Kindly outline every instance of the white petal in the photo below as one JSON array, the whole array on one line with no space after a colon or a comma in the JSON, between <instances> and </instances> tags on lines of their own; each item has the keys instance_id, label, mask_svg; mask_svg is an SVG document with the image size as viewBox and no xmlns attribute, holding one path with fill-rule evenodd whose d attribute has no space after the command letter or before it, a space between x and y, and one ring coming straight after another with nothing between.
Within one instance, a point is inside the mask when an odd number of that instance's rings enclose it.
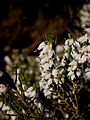
<instances>
[{"instance_id":1,"label":"white petal","mask_svg":"<svg viewBox=\"0 0 90 120\"><path fill-rule=\"evenodd\" d=\"M4 104L2 108L3 112L4 111L10 110L10 108Z\"/></svg>"},{"instance_id":2,"label":"white petal","mask_svg":"<svg viewBox=\"0 0 90 120\"><path fill-rule=\"evenodd\" d=\"M81 72L79 71L76 72L76 73L78 77L80 76Z\"/></svg>"},{"instance_id":3,"label":"white petal","mask_svg":"<svg viewBox=\"0 0 90 120\"><path fill-rule=\"evenodd\" d=\"M50 64L46 63L42 66L44 70L45 71L49 70L49 65Z\"/></svg>"},{"instance_id":4,"label":"white petal","mask_svg":"<svg viewBox=\"0 0 90 120\"><path fill-rule=\"evenodd\" d=\"M13 65L12 61L11 60L8 56L5 56L4 59L7 64L12 65Z\"/></svg>"},{"instance_id":5,"label":"white petal","mask_svg":"<svg viewBox=\"0 0 90 120\"><path fill-rule=\"evenodd\" d=\"M0 77L2 77L3 73L4 72L0 71Z\"/></svg>"},{"instance_id":6,"label":"white petal","mask_svg":"<svg viewBox=\"0 0 90 120\"><path fill-rule=\"evenodd\" d=\"M65 42L65 46L69 44L69 40L68 38Z\"/></svg>"},{"instance_id":7,"label":"white petal","mask_svg":"<svg viewBox=\"0 0 90 120\"><path fill-rule=\"evenodd\" d=\"M47 44L43 49L43 53L48 53L49 48Z\"/></svg>"},{"instance_id":8,"label":"white petal","mask_svg":"<svg viewBox=\"0 0 90 120\"><path fill-rule=\"evenodd\" d=\"M64 50L63 46L59 45L57 45L56 48L56 52L59 53L63 51L64 51Z\"/></svg>"},{"instance_id":9,"label":"white petal","mask_svg":"<svg viewBox=\"0 0 90 120\"><path fill-rule=\"evenodd\" d=\"M87 58L84 54L81 59L80 58L79 63L84 63L87 59Z\"/></svg>"},{"instance_id":10,"label":"white petal","mask_svg":"<svg viewBox=\"0 0 90 120\"><path fill-rule=\"evenodd\" d=\"M47 57L43 57L45 58L41 59L40 63L43 64L44 64L49 61L49 58Z\"/></svg>"},{"instance_id":11,"label":"white petal","mask_svg":"<svg viewBox=\"0 0 90 120\"><path fill-rule=\"evenodd\" d=\"M77 40L82 43L85 41L86 41L87 37L86 39L86 35L81 37Z\"/></svg>"},{"instance_id":12,"label":"white petal","mask_svg":"<svg viewBox=\"0 0 90 120\"><path fill-rule=\"evenodd\" d=\"M49 50L48 53L49 58L52 58L54 54L54 51L53 50Z\"/></svg>"},{"instance_id":13,"label":"white petal","mask_svg":"<svg viewBox=\"0 0 90 120\"><path fill-rule=\"evenodd\" d=\"M37 49L40 50L44 48L46 44L43 42L42 42Z\"/></svg>"},{"instance_id":14,"label":"white petal","mask_svg":"<svg viewBox=\"0 0 90 120\"><path fill-rule=\"evenodd\" d=\"M58 73L58 70L57 69L53 69L52 71L52 75L55 77L57 77Z\"/></svg>"},{"instance_id":15,"label":"white petal","mask_svg":"<svg viewBox=\"0 0 90 120\"><path fill-rule=\"evenodd\" d=\"M0 93L2 93L6 91L7 89L7 87L5 85L1 84L0 85Z\"/></svg>"},{"instance_id":16,"label":"white petal","mask_svg":"<svg viewBox=\"0 0 90 120\"><path fill-rule=\"evenodd\" d=\"M87 80L90 80L90 71L88 72L86 72L84 76Z\"/></svg>"},{"instance_id":17,"label":"white petal","mask_svg":"<svg viewBox=\"0 0 90 120\"><path fill-rule=\"evenodd\" d=\"M51 61L50 59L49 63L49 67L52 67L53 63L54 64L52 59Z\"/></svg>"},{"instance_id":18,"label":"white petal","mask_svg":"<svg viewBox=\"0 0 90 120\"><path fill-rule=\"evenodd\" d=\"M66 119L69 118L69 114L66 114Z\"/></svg>"},{"instance_id":19,"label":"white petal","mask_svg":"<svg viewBox=\"0 0 90 120\"><path fill-rule=\"evenodd\" d=\"M0 102L0 109L2 107L3 103L4 102Z\"/></svg>"},{"instance_id":20,"label":"white petal","mask_svg":"<svg viewBox=\"0 0 90 120\"><path fill-rule=\"evenodd\" d=\"M66 51L69 49L69 45L65 45L64 47Z\"/></svg>"},{"instance_id":21,"label":"white petal","mask_svg":"<svg viewBox=\"0 0 90 120\"><path fill-rule=\"evenodd\" d=\"M51 77L48 81L49 86L51 83L52 85L52 81Z\"/></svg>"},{"instance_id":22,"label":"white petal","mask_svg":"<svg viewBox=\"0 0 90 120\"><path fill-rule=\"evenodd\" d=\"M54 78L54 81L57 85L59 81L58 80L58 79Z\"/></svg>"},{"instance_id":23,"label":"white petal","mask_svg":"<svg viewBox=\"0 0 90 120\"><path fill-rule=\"evenodd\" d=\"M71 75L71 80L74 80L75 79L75 75L73 75L75 74Z\"/></svg>"}]
</instances>

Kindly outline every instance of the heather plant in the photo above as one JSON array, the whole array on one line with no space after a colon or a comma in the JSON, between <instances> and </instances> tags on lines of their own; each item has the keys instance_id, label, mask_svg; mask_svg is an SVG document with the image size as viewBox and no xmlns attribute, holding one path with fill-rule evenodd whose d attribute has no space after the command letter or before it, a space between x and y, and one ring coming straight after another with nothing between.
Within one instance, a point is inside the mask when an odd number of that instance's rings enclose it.
<instances>
[{"instance_id":1,"label":"heather plant","mask_svg":"<svg viewBox=\"0 0 90 120\"><path fill-rule=\"evenodd\" d=\"M5 60L7 64L6 68L7 72L9 72L17 89L8 88L7 86L6 90L4 85L0 89L0 117L2 117L2 119L10 120L52 120L50 119L57 120L89 120L90 104L90 94L89 96L90 90L89 86L90 84L90 31L89 27L86 31L87 33L79 38L76 38L69 34L69 36L64 45L62 49L60 48L63 52L58 53L57 44L57 39L55 35L51 33L45 34L43 37L43 42L39 45L37 49L40 52L39 57L33 58L32 56L28 56L26 53L22 53L21 55L16 52L11 56L10 57L6 56ZM2 77L3 73L4 72L0 71L0 77Z\"/></svg>"},{"instance_id":2,"label":"heather plant","mask_svg":"<svg viewBox=\"0 0 90 120\"><path fill-rule=\"evenodd\" d=\"M79 13L81 22L81 27L84 29L86 27L86 23L87 25L90 20L90 2L85 4L82 6L82 8Z\"/></svg>"}]
</instances>

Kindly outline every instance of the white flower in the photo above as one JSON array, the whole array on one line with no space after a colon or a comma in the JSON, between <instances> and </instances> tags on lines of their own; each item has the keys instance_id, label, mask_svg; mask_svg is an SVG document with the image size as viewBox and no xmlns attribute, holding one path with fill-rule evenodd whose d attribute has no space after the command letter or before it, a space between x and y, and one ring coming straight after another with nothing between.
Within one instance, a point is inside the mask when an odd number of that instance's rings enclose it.
<instances>
[{"instance_id":1,"label":"white flower","mask_svg":"<svg viewBox=\"0 0 90 120\"><path fill-rule=\"evenodd\" d=\"M87 47L87 51L89 52L90 55L90 45L88 45Z\"/></svg>"},{"instance_id":2,"label":"white flower","mask_svg":"<svg viewBox=\"0 0 90 120\"><path fill-rule=\"evenodd\" d=\"M65 66L65 62L64 57L61 62L61 66Z\"/></svg>"},{"instance_id":3,"label":"white flower","mask_svg":"<svg viewBox=\"0 0 90 120\"><path fill-rule=\"evenodd\" d=\"M54 78L54 81L56 84L57 85L59 81L58 79Z\"/></svg>"},{"instance_id":4,"label":"white flower","mask_svg":"<svg viewBox=\"0 0 90 120\"><path fill-rule=\"evenodd\" d=\"M64 83L64 78L62 76L61 80L61 84ZM59 81L59 83L60 83L60 82Z\"/></svg>"},{"instance_id":5,"label":"white flower","mask_svg":"<svg viewBox=\"0 0 90 120\"><path fill-rule=\"evenodd\" d=\"M75 78L75 74L72 74L71 76L71 80L74 80Z\"/></svg>"},{"instance_id":6,"label":"white flower","mask_svg":"<svg viewBox=\"0 0 90 120\"><path fill-rule=\"evenodd\" d=\"M52 85L52 81L51 77L48 81L49 86L51 83Z\"/></svg>"},{"instance_id":7,"label":"white flower","mask_svg":"<svg viewBox=\"0 0 90 120\"><path fill-rule=\"evenodd\" d=\"M68 64L71 66L71 70L75 70L77 67L77 63L74 59L71 63Z\"/></svg>"},{"instance_id":8,"label":"white flower","mask_svg":"<svg viewBox=\"0 0 90 120\"><path fill-rule=\"evenodd\" d=\"M56 52L59 53L64 51L64 50L63 46L59 45L57 45L56 48Z\"/></svg>"},{"instance_id":9,"label":"white flower","mask_svg":"<svg viewBox=\"0 0 90 120\"><path fill-rule=\"evenodd\" d=\"M11 120L15 120L16 118L16 116L12 116L12 115L16 114L11 110L10 110L6 112L8 113L6 114L10 114L11 116Z\"/></svg>"},{"instance_id":10,"label":"white flower","mask_svg":"<svg viewBox=\"0 0 90 120\"><path fill-rule=\"evenodd\" d=\"M10 58L8 57L10 56L5 56L4 59L6 63L12 66L13 64Z\"/></svg>"},{"instance_id":11,"label":"white flower","mask_svg":"<svg viewBox=\"0 0 90 120\"><path fill-rule=\"evenodd\" d=\"M0 101L0 109L2 107L3 103L3 102Z\"/></svg>"},{"instance_id":12,"label":"white flower","mask_svg":"<svg viewBox=\"0 0 90 120\"><path fill-rule=\"evenodd\" d=\"M48 54L49 48L47 44L40 53L39 58L41 58L41 59L46 57L46 55L50 56Z\"/></svg>"},{"instance_id":13,"label":"white flower","mask_svg":"<svg viewBox=\"0 0 90 120\"><path fill-rule=\"evenodd\" d=\"M86 36L83 36L76 40L79 41L77 42L84 43L87 39L87 34L84 35Z\"/></svg>"},{"instance_id":14,"label":"white flower","mask_svg":"<svg viewBox=\"0 0 90 120\"><path fill-rule=\"evenodd\" d=\"M66 119L69 118L69 114L66 113Z\"/></svg>"},{"instance_id":15,"label":"white flower","mask_svg":"<svg viewBox=\"0 0 90 120\"><path fill-rule=\"evenodd\" d=\"M22 108L22 113L25 114L25 110L23 109Z\"/></svg>"},{"instance_id":16,"label":"white flower","mask_svg":"<svg viewBox=\"0 0 90 120\"><path fill-rule=\"evenodd\" d=\"M48 90L49 88L49 84L47 82L45 86L44 85L44 90Z\"/></svg>"},{"instance_id":17,"label":"white flower","mask_svg":"<svg viewBox=\"0 0 90 120\"><path fill-rule=\"evenodd\" d=\"M42 89L46 98L47 96L47 99L51 98L52 93L51 95L53 89L50 85L54 82L51 81L53 81L51 77L53 75L54 78L57 78L58 72L56 68L55 70L55 63L54 62L56 61L55 57L56 59L55 52L50 45L45 45L42 51L41 51L39 56L41 60L40 61L41 78L41 81L39 82L40 88L41 91ZM58 80L56 79L54 79L55 83L58 84Z\"/></svg>"},{"instance_id":18,"label":"white flower","mask_svg":"<svg viewBox=\"0 0 90 120\"><path fill-rule=\"evenodd\" d=\"M42 104L40 103L38 103L38 107L41 111L42 109Z\"/></svg>"},{"instance_id":19,"label":"white flower","mask_svg":"<svg viewBox=\"0 0 90 120\"><path fill-rule=\"evenodd\" d=\"M48 50L49 48L47 44L43 49L42 51L45 53L48 53Z\"/></svg>"},{"instance_id":20,"label":"white flower","mask_svg":"<svg viewBox=\"0 0 90 120\"><path fill-rule=\"evenodd\" d=\"M0 71L0 77L2 77L3 73L4 72Z\"/></svg>"},{"instance_id":21,"label":"white flower","mask_svg":"<svg viewBox=\"0 0 90 120\"><path fill-rule=\"evenodd\" d=\"M61 101L62 100L58 99L58 103L61 103Z\"/></svg>"},{"instance_id":22,"label":"white flower","mask_svg":"<svg viewBox=\"0 0 90 120\"><path fill-rule=\"evenodd\" d=\"M84 4L83 7L84 10L87 10L88 9L88 5L90 4Z\"/></svg>"},{"instance_id":23,"label":"white flower","mask_svg":"<svg viewBox=\"0 0 90 120\"><path fill-rule=\"evenodd\" d=\"M43 87L44 81L42 79L39 83L40 89L44 88Z\"/></svg>"},{"instance_id":24,"label":"white flower","mask_svg":"<svg viewBox=\"0 0 90 120\"><path fill-rule=\"evenodd\" d=\"M49 113L46 113L46 116L47 118L50 117Z\"/></svg>"},{"instance_id":25,"label":"white flower","mask_svg":"<svg viewBox=\"0 0 90 120\"><path fill-rule=\"evenodd\" d=\"M67 59L68 57L68 53L67 52L64 54Z\"/></svg>"},{"instance_id":26,"label":"white flower","mask_svg":"<svg viewBox=\"0 0 90 120\"><path fill-rule=\"evenodd\" d=\"M90 3L87 4L88 10L90 10Z\"/></svg>"},{"instance_id":27,"label":"white flower","mask_svg":"<svg viewBox=\"0 0 90 120\"><path fill-rule=\"evenodd\" d=\"M20 73L20 69L18 67L17 72L18 75Z\"/></svg>"},{"instance_id":28,"label":"white flower","mask_svg":"<svg viewBox=\"0 0 90 120\"><path fill-rule=\"evenodd\" d=\"M87 58L87 59L90 64L90 53L88 51Z\"/></svg>"},{"instance_id":29,"label":"white flower","mask_svg":"<svg viewBox=\"0 0 90 120\"><path fill-rule=\"evenodd\" d=\"M87 37L89 37L90 39L90 28L85 28L85 30L87 33Z\"/></svg>"},{"instance_id":30,"label":"white flower","mask_svg":"<svg viewBox=\"0 0 90 120\"><path fill-rule=\"evenodd\" d=\"M53 95L53 99L56 99L58 97L55 95Z\"/></svg>"},{"instance_id":31,"label":"white flower","mask_svg":"<svg viewBox=\"0 0 90 120\"><path fill-rule=\"evenodd\" d=\"M33 98L36 96L36 92L37 91L33 90L33 87L28 88L25 92L25 96Z\"/></svg>"},{"instance_id":32,"label":"white flower","mask_svg":"<svg viewBox=\"0 0 90 120\"><path fill-rule=\"evenodd\" d=\"M72 75L75 73L73 71L71 71L71 69L70 69L70 72L68 73L68 76L71 76ZM68 70L69 71L69 70Z\"/></svg>"},{"instance_id":33,"label":"white flower","mask_svg":"<svg viewBox=\"0 0 90 120\"><path fill-rule=\"evenodd\" d=\"M48 90L44 90L44 94L47 98L48 95L50 99L51 91Z\"/></svg>"},{"instance_id":34,"label":"white flower","mask_svg":"<svg viewBox=\"0 0 90 120\"><path fill-rule=\"evenodd\" d=\"M79 71L76 72L76 73L78 77L80 76L81 72Z\"/></svg>"},{"instance_id":35,"label":"white flower","mask_svg":"<svg viewBox=\"0 0 90 120\"><path fill-rule=\"evenodd\" d=\"M49 58L47 57L43 57L45 58L41 59L40 64L42 64L42 65L48 62Z\"/></svg>"},{"instance_id":36,"label":"white flower","mask_svg":"<svg viewBox=\"0 0 90 120\"><path fill-rule=\"evenodd\" d=\"M75 50L75 46L73 45L71 47L73 52Z\"/></svg>"},{"instance_id":37,"label":"white flower","mask_svg":"<svg viewBox=\"0 0 90 120\"><path fill-rule=\"evenodd\" d=\"M25 90L25 85L23 83L22 86L23 90Z\"/></svg>"},{"instance_id":38,"label":"white flower","mask_svg":"<svg viewBox=\"0 0 90 120\"><path fill-rule=\"evenodd\" d=\"M40 59L41 57L41 59L45 57L45 53L42 51L41 50L39 57Z\"/></svg>"},{"instance_id":39,"label":"white flower","mask_svg":"<svg viewBox=\"0 0 90 120\"><path fill-rule=\"evenodd\" d=\"M69 40L68 38L65 42L65 46L67 46L69 44Z\"/></svg>"},{"instance_id":40,"label":"white flower","mask_svg":"<svg viewBox=\"0 0 90 120\"><path fill-rule=\"evenodd\" d=\"M2 111L6 111L10 110L10 108L4 104L2 108Z\"/></svg>"},{"instance_id":41,"label":"white flower","mask_svg":"<svg viewBox=\"0 0 90 120\"><path fill-rule=\"evenodd\" d=\"M43 49L46 45L45 42L42 42L37 49L39 50Z\"/></svg>"},{"instance_id":42,"label":"white flower","mask_svg":"<svg viewBox=\"0 0 90 120\"><path fill-rule=\"evenodd\" d=\"M81 18L80 16L81 22L81 27L84 28L85 28L87 23L88 19L90 19L90 11L89 13L90 9L90 4L88 3L89 4L84 4L82 8L79 13L80 13Z\"/></svg>"},{"instance_id":43,"label":"white flower","mask_svg":"<svg viewBox=\"0 0 90 120\"><path fill-rule=\"evenodd\" d=\"M74 41L75 40L71 39L69 41L69 45L72 45Z\"/></svg>"},{"instance_id":44,"label":"white flower","mask_svg":"<svg viewBox=\"0 0 90 120\"><path fill-rule=\"evenodd\" d=\"M53 60L50 60L49 63L49 67L52 67L54 63L53 64Z\"/></svg>"},{"instance_id":45,"label":"white flower","mask_svg":"<svg viewBox=\"0 0 90 120\"><path fill-rule=\"evenodd\" d=\"M87 46L83 46L81 50L78 52L83 53L87 52Z\"/></svg>"},{"instance_id":46,"label":"white flower","mask_svg":"<svg viewBox=\"0 0 90 120\"><path fill-rule=\"evenodd\" d=\"M74 51L71 51L71 55L74 59L77 54L75 51Z\"/></svg>"},{"instance_id":47,"label":"white flower","mask_svg":"<svg viewBox=\"0 0 90 120\"><path fill-rule=\"evenodd\" d=\"M0 93L2 93L6 91L7 89L7 87L5 85L1 84L0 85Z\"/></svg>"},{"instance_id":48,"label":"white flower","mask_svg":"<svg viewBox=\"0 0 90 120\"><path fill-rule=\"evenodd\" d=\"M29 87L31 88L28 88L27 93L30 91L33 91L33 87Z\"/></svg>"},{"instance_id":49,"label":"white flower","mask_svg":"<svg viewBox=\"0 0 90 120\"><path fill-rule=\"evenodd\" d=\"M88 12L81 10L80 13L84 15L84 16L88 18L89 14Z\"/></svg>"},{"instance_id":50,"label":"white flower","mask_svg":"<svg viewBox=\"0 0 90 120\"><path fill-rule=\"evenodd\" d=\"M54 51L50 49L48 51L48 57L51 58L53 57L54 53Z\"/></svg>"},{"instance_id":51,"label":"white flower","mask_svg":"<svg viewBox=\"0 0 90 120\"><path fill-rule=\"evenodd\" d=\"M71 67L67 67L69 68L67 69L69 72L73 70L72 69Z\"/></svg>"},{"instance_id":52,"label":"white flower","mask_svg":"<svg viewBox=\"0 0 90 120\"><path fill-rule=\"evenodd\" d=\"M64 47L66 51L69 49L69 45L65 45Z\"/></svg>"},{"instance_id":53,"label":"white flower","mask_svg":"<svg viewBox=\"0 0 90 120\"><path fill-rule=\"evenodd\" d=\"M90 80L90 71L86 72L84 76L86 80Z\"/></svg>"},{"instance_id":54,"label":"white flower","mask_svg":"<svg viewBox=\"0 0 90 120\"><path fill-rule=\"evenodd\" d=\"M74 59L71 63L68 64L72 66L77 65L77 63Z\"/></svg>"},{"instance_id":55,"label":"white flower","mask_svg":"<svg viewBox=\"0 0 90 120\"><path fill-rule=\"evenodd\" d=\"M87 59L87 58L84 54L79 61L79 63L84 63Z\"/></svg>"},{"instance_id":56,"label":"white flower","mask_svg":"<svg viewBox=\"0 0 90 120\"><path fill-rule=\"evenodd\" d=\"M35 90L31 92L30 97L35 97L36 95L36 91Z\"/></svg>"},{"instance_id":57,"label":"white flower","mask_svg":"<svg viewBox=\"0 0 90 120\"><path fill-rule=\"evenodd\" d=\"M21 84L20 83L19 76L17 74L17 80L16 84L17 86Z\"/></svg>"},{"instance_id":58,"label":"white flower","mask_svg":"<svg viewBox=\"0 0 90 120\"><path fill-rule=\"evenodd\" d=\"M44 72L41 74L41 78L42 77L45 79L49 79L51 76L52 75L47 73L49 72Z\"/></svg>"},{"instance_id":59,"label":"white flower","mask_svg":"<svg viewBox=\"0 0 90 120\"><path fill-rule=\"evenodd\" d=\"M46 63L42 66L44 70L45 71L49 70L50 65L47 63Z\"/></svg>"},{"instance_id":60,"label":"white flower","mask_svg":"<svg viewBox=\"0 0 90 120\"><path fill-rule=\"evenodd\" d=\"M81 58L81 54L75 54L75 56L74 57L76 61L79 61Z\"/></svg>"},{"instance_id":61,"label":"white flower","mask_svg":"<svg viewBox=\"0 0 90 120\"><path fill-rule=\"evenodd\" d=\"M53 91L53 88L48 89L51 91Z\"/></svg>"},{"instance_id":62,"label":"white flower","mask_svg":"<svg viewBox=\"0 0 90 120\"><path fill-rule=\"evenodd\" d=\"M52 71L52 75L55 77L57 77L58 73L58 70L57 69L53 69Z\"/></svg>"},{"instance_id":63,"label":"white flower","mask_svg":"<svg viewBox=\"0 0 90 120\"><path fill-rule=\"evenodd\" d=\"M78 41L75 41L75 46L79 49L80 49L80 45Z\"/></svg>"}]
</instances>

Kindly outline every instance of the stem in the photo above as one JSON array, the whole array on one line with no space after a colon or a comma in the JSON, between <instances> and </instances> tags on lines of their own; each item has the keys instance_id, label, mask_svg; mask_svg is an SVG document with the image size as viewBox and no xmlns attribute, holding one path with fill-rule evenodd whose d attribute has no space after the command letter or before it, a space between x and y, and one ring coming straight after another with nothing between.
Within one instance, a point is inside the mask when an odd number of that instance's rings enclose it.
<instances>
[{"instance_id":1,"label":"stem","mask_svg":"<svg viewBox=\"0 0 90 120\"><path fill-rule=\"evenodd\" d=\"M24 101L22 97L18 91L19 90L14 90L14 91L20 99L21 101L24 105L26 110L28 109L28 107L26 103Z\"/></svg>"}]
</instances>

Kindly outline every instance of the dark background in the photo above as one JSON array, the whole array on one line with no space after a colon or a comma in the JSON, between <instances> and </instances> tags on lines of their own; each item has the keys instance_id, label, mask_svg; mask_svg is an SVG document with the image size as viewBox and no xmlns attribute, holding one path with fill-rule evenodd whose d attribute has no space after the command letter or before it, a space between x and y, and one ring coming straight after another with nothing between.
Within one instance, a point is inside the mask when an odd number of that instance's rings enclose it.
<instances>
[{"instance_id":1,"label":"dark background","mask_svg":"<svg viewBox=\"0 0 90 120\"><path fill-rule=\"evenodd\" d=\"M80 27L80 22L78 14L77 14L80 9L81 9L83 4L87 2L89 2L89 0L3 0L1 1L0 2L0 55L1 57L8 54L13 50L11 49L18 49L20 50L24 48L28 48L28 52L29 54L33 54L33 52L37 47L42 40L42 35L49 32L52 32L57 36L58 40L58 44L63 44L64 40L64 37L67 37L67 33L70 32L74 33L75 31L79 31L83 30Z\"/></svg>"}]
</instances>

